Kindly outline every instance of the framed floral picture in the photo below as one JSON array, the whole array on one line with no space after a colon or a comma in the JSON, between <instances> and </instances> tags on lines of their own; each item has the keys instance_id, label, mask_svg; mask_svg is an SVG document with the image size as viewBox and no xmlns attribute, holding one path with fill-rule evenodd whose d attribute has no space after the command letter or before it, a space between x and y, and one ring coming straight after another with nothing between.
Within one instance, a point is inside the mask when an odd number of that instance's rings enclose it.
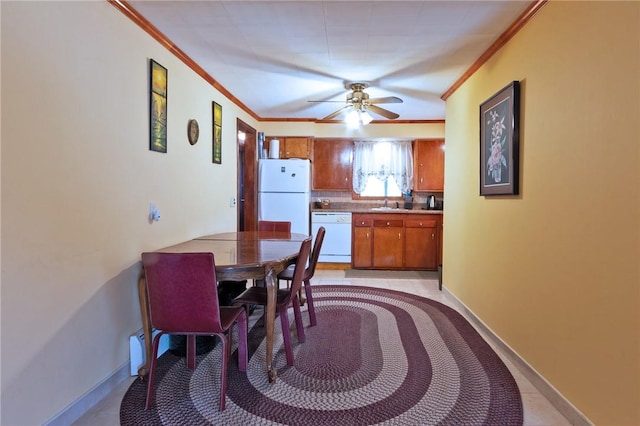
<instances>
[{"instance_id":1,"label":"framed floral picture","mask_svg":"<svg viewBox=\"0 0 640 426\"><path fill-rule=\"evenodd\" d=\"M517 195L519 190L519 162L520 86L518 81L513 81L480 105L480 195Z\"/></svg>"},{"instance_id":2,"label":"framed floral picture","mask_svg":"<svg viewBox=\"0 0 640 426\"><path fill-rule=\"evenodd\" d=\"M149 150L165 153L167 152L167 85L168 81L167 73L167 69L152 59L150 59L150 133Z\"/></svg>"}]
</instances>

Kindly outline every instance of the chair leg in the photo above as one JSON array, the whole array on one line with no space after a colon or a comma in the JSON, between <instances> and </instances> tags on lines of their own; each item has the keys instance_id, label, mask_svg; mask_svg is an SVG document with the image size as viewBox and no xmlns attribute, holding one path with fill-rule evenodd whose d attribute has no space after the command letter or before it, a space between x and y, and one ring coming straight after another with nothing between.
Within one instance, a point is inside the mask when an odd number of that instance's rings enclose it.
<instances>
[{"instance_id":1,"label":"chair leg","mask_svg":"<svg viewBox=\"0 0 640 426\"><path fill-rule=\"evenodd\" d=\"M187 363L187 367L192 370L195 369L196 347L196 335L187 335L186 352Z\"/></svg>"},{"instance_id":2,"label":"chair leg","mask_svg":"<svg viewBox=\"0 0 640 426\"><path fill-rule=\"evenodd\" d=\"M296 329L298 337L300 343L305 343L305 336L299 300L297 295L295 295L292 302L294 310L294 314L296 325Z\"/></svg>"},{"instance_id":3,"label":"chair leg","mask_svg":"<svg viewBox=\"0 0 640 426\"><path fill-rule=\"evenodd\" d=\"M248 321L246 309L243 314L238 317L237 325L238 327L238 361L239 371L246 372L248 364Z\"/></svg>"},{"instance_id":4,"label":"chair leg","mask_svg":"<svg viewBox=\"0 0 640 426\"><path fill-rule=\"evenodd\" d=\"M311 284L309 280L304 280L304 288L308 305L308 311L310 319L310 325L313 326L317 325L316 315L313 302Z\"/></svg>"},{"instance_id":5,"label":"chair leg","mask_svg":"<svg viewBox=\"0 0 640 426\"><path fill-rule=\"evenodd\" d=\"M221 351L222 362L221 371L220 403L220 411L224 411L226 404L226 398L227 376L227 367L229 355L230 342L228 342L227 338L223 333L217 334L220 338L222 346Z\"/></svg>"},{"instance_id":6,"label":"chair leg","mask_svg":"<svg viewBox=\"0 0 640 426\"><path fill-rule=\"evenodd\" d=\"M293 350L292 350L290 333L289 328L289 324L287 312L287 308L283 307L279 312L281 323L287 362L288 366L294 366L295 362L293 355Z\"/></svg>"},{"instance_id":7,"label":"chair leg","mask_svg":"<svg viewBox=\"0 0 640 426\"><path fill-rule=\"evenodd\" d=\"M160 338L164 333L160 332L153 340L150 367L148 375L147 393L145 405L145 410L148 410L150 406L153 399L154 393L154 380L157 361L157 355L159 344Z\"/></svg>"}]
</instances>

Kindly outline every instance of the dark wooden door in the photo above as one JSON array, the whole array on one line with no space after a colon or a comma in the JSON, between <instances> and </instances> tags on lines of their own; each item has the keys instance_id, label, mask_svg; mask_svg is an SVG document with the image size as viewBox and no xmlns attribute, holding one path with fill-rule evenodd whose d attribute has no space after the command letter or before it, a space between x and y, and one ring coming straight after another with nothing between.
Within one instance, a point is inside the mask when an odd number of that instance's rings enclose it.
<instances>
[{"instance_id":1,"label":"dark wooden door","mask_svg":"<svg viewBox=\"0 0 640 426\"><path fill-rule=\"evenodd\" d=\"M244 141L238 139L237 182L237 227L239 231L257 231L257 133L255 129L239 119L237 121L237 130L244 133L245 137Z\"/></svg>"}]
</instances>

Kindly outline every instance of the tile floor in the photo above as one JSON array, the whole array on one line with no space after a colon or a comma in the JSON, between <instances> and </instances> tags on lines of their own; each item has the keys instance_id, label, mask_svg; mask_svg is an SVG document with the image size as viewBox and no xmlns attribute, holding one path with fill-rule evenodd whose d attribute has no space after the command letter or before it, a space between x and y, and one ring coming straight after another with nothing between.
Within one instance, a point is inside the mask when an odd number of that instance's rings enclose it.
<instances>
[{"instance_id":1,"label":"tile floor","mask_svg":"<svg viewBox=\"0 0 640 426\"><path fill-rule=\"evenodd\" d=\"M312 280L312 284L327 284L362 285L399 290L429 298L456 308L455 303L444 293L438 290L438 280L404 279L381 279L345 278L344 270L316 270L315 276ZM520 372L501 352L498 348L492 345L496 351L501 357L514 376L521 392L524 406L524 426L563 426L571 424ZM124 394L136 377L131 377L126 380L73 424L77 426L114 426L119 424L119 412L120 402Z\"/></svg>"}]
</instances>

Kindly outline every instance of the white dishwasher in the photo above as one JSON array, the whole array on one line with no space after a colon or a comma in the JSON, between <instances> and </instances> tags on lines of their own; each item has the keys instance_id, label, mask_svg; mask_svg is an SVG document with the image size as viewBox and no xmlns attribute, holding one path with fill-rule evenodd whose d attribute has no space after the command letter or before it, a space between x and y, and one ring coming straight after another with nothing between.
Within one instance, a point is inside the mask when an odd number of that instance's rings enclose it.
<instances>
[{"instance_id":1,"label":"white dishwasher","mask_svg":"<svg viewBox=\"0 0 640 426\"><path fill-rule=\"evenodd\" d=\"M351 262L351 212L312 212L312 230L314 241L318 230L321 226L325 227L326 231L319 257L319 262L326 262L347 263Z\"/></svg>"}]
</instances>

